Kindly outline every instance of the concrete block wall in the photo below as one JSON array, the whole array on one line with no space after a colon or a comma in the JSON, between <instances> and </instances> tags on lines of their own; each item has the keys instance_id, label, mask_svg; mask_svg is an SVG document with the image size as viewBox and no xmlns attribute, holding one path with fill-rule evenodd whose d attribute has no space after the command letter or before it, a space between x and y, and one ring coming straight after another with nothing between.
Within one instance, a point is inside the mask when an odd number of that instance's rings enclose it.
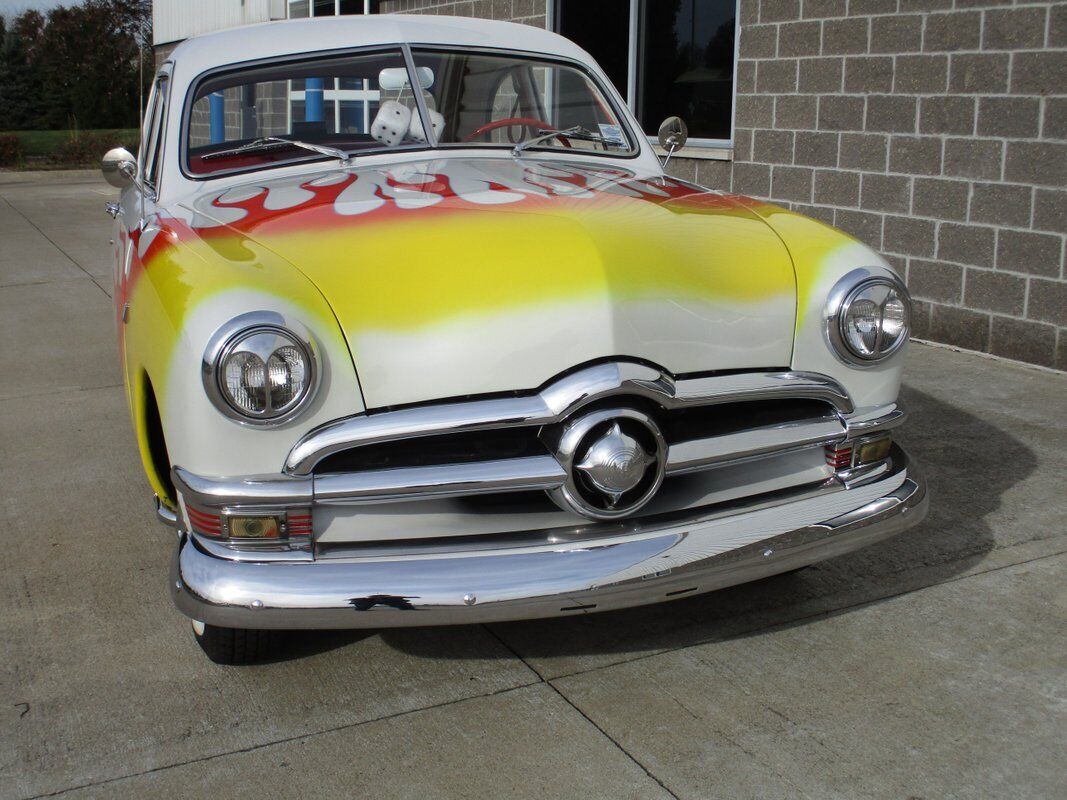
<instances>
[{"instance_id":1,"label":"concrete block wall","mask_svg":"<svg viewBox=\"0 0 1067 800\"><path fill-rule=\"evenodd\" d=\"M886 254L905 276L916 301L915 333L919 337L1067 370L1067 282L1064 270L1067 226L1067 3L971 0L742 0L734 164L706 162L690 166L705 183L770 199L839 226Z\"/></svg>"}]
</instances>

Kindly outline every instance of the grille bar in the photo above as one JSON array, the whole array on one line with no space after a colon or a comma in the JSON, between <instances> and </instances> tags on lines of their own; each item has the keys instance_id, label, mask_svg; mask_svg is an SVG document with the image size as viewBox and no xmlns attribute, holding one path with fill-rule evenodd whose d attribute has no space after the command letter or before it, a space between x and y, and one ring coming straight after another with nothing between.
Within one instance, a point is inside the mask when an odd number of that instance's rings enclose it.
<instances>
[{"instance_id":1,"label":"grille bar","mask_svg":"<svg viewBox=\"0 0 1067 800\"><path fill-rule=\"evenodd\" d=\"M463 432L513 426L549 425L560 421L585 405L620 395L650 400L668 410L756 400L781 399L806 399L827 402L841 415L852 413L854 406L842 385L828 376L796 372L760 372L678 379L649 366L628 362L614 362L587 367L549 384L534 396L459 401L356 416L329 423L309 433L294 446L285 463L285 473L296 476L310 475L321 460L342 450L449 432Z\"/></svg>"},{"instance_id":2,"label":"grille bar","mask_svg":"<svg viewBox=\"0 0 1067 800\"><path fill-rule=\"evenodd\" d=\"M845 424L836 416L827 416L818 420L785 423L757 428L729 434L671 444L668 451L667 464L667 474L685 474L727 463L735 463L773 453L780 453L808 446L823 445L844 441L847 432Z\"/></svg>"},{"instance_id":3,"label":"grille bar","mask_svg":"<svg viewBox=\"0 0 1067 800\"><path fill-rule=\"evenodd\" d=\"M421 467L412 467L314 476L314 498L316 503L344 505L446 497L554 488L562 484L566 476L556 459L547 455L512 459Z\"/></svg>"}]
</instances>

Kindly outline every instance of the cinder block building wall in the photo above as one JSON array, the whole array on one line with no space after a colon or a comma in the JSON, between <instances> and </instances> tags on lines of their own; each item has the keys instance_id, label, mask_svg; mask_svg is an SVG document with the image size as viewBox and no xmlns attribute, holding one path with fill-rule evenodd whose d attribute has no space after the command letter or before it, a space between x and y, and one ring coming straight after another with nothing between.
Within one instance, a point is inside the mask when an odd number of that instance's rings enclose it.
<instances>
[{"instance_id":1,"label":"cinder block building wall","mask_svg":"<svg viewBox=\"0 0 1067 800\"><path fill-rule=\"evenodd\" d=\"M887 254L905 277L916 299L916 336L1067 370L1067 284L1063 268L1067 214L1067 3L1012 4L997 0L742 0L734 162L706 173L710 182L781 202L840 227Z\"/></svg>"}]
</instances>

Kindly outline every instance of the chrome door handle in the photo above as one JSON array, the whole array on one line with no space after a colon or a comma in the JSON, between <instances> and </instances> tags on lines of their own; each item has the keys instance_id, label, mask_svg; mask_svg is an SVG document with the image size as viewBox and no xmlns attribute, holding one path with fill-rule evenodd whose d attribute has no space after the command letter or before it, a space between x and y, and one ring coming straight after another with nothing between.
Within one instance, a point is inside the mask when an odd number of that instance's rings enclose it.
<instances>
[{"instance_id":1,"label":"chrome door handle","mask_svg":"<svg viewBox=\"0 0 1067 800\"><path fill-rule=\"evenodd\" d=\"M118 215L123 212L121 205L117 203L108 202L105 206L106 212L113 218L117 218Z\"/></svg>"}]
</instances>

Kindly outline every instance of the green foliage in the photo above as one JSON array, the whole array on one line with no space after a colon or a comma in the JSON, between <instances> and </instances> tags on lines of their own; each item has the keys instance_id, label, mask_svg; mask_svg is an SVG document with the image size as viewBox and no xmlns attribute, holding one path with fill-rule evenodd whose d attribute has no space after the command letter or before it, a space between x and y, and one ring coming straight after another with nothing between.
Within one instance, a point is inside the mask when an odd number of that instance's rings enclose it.
<instances>
[{"instance_id":1,"label":"green foliage","mask_svg":"<svg viewBox=\"0 0 1067 800\"><path fill-rule=\"evenodd\" d=\"M45 15L28 10L0 29L0 129L51 129L134 128L138 123L140 80L139 52L143 44L144 80L147 86L153 71L150 29L151 9L149 0L85 0L80 5L56 7Z\"/></svg>"},{"instance_id":2,"label":"green foliage","mask_svg":"<svg viewBox=\"0 0 1067 800\"><path fill-rule=\"evenodd\" d=\"M11 139L17 143L20 157L13 162L4 162L3 167L23 162L30 167L67 166L98 166L100 158L109 148L121 146L133 151L137 150L138 129L110 129L106 130L76 131L62 130L0 132L0 142Z\"/></svg>"},{"instance_id":3,"label":"green foliage","mask_svg":"<svg viewBox=\"0 0 1067 800\"><path fill-rule=\"evenodd\" d=\"M22 162L24 155L22 144L18 137L11 135L0 135L0 166L14 166Z\"/></svg>"},{"instance_id":4,"label":"green foliage","mask_svg":"<svg viewBox=\"0 0 1067 800\"><path fill-rule=\"evenodd\" d=\"M75 132L63 141L56 155L61 164L73 166L98 166L104 154L110 149L117 146L123 146L130 150L136 150L137 130L132 130L123 137L117 136L123 132L91 131Z\"/></svg>"}]
</instances>

